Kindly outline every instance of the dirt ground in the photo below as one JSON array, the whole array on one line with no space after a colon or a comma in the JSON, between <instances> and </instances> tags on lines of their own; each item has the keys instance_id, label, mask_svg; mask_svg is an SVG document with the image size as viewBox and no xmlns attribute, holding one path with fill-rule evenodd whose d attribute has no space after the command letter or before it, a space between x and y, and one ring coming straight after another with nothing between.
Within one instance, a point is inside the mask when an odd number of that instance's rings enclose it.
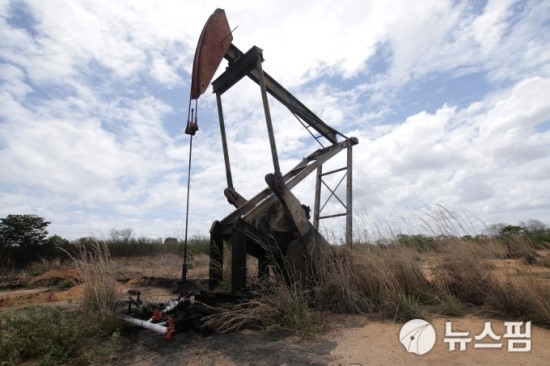
<instances>
[{"instance_id":1,"label":"dirt ground","mask_svg":"<svg viewBox=\"0 0 550 366\"><path fill-rule=\"evenodd\" d=\"M377 321L361 316L330 315L328 331L310 340L305 340L280 334L247 330L232 334L219 334L203 337L190 333L179 333L171 340L165 340L162 336L142 329L129 337L131 342L109 360L101 361L113 365L163 365L167 364L186 365L393 365L440 365L550 365L550 330L532 325L531 352L509 352L507 340L502 337L502 349L474 349L474 336L480 334L486 322L490 322L495 335L505 335L505 319L492 319L480 316L470 316L462 318L435 317L427 319L434 327L437 336L434 348L424 355L408 353L398 338L403 324L383 321ZM77 306L82 286L66 288L67 281L76 281L77 274L69 267L49 269L38 275L24 273L0 278L0 311L15 311L22 306L37 305L54 305L68 308ZM174 256L166 256L161 258L149 259L119 260L115 262L121 291L137 287L148 301L164 301L175 296L169 282L161 279L177 279L180 273L180 259ZM446 321L452 322L453 331L468 332L473 341L466 345L466 351L449 351L449 344L444 342ZM197 267L189 272L189 278L203 278L207 275L204 264L206 258L199 258Z\"/></svg>"},{"instance_id":2,"label":"dirt ground","mask_svg":"<svg viewBox=\"0 0 550 366\"><path fill-rule=\"evenodd\" d=\"M429 319L436 331L437 336L435 347L425 355L409 354L399 341L399 332L402 324L388 322L372 321L360 316L339 316L332 320L333 327L327 333L307 341L272 333L263 333L252 331L242 331L236 334L216 335L204 338L198 338L188 334L181 334L169 341L148 332L139 332L133 340L133 346L110 361L114 365L136 365L140 366L172 364L183 365L220 365L224 366L243 365L328 365L332 366L349 365L510 365L548 365L550 358L550 330L537 327L532 327L531 342L531 351L523 353L509 353L505 341L502 349L474 349L472 343L468 344L465 351L449 351L448 344L443 341L446 321L452 321L454 331L469 331L472 336L479 334L483 328L486 321L491 321L495 334L504 334L504 321L500 320L474 317L458 318L439 318Z\"/></svg>"}]
</instances>

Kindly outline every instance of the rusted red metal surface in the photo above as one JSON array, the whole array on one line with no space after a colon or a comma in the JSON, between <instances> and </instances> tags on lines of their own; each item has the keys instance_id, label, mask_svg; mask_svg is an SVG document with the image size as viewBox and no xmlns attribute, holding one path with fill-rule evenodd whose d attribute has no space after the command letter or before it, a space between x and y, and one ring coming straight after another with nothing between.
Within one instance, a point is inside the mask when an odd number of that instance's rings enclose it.
<instances>
[{"instance_id":1,"label":"rusted red metal surface","mask_svg":"<svg viewBox=\"0 0 550 366\"><path fill-rule=\"evenodd\" d=\"M205 92L221 62L233 39L226 15L223 9L216 9L205 24L198 42L193 65L193 70L191 88L191 99L197 99Z\"/></svg>"}]
</instances>

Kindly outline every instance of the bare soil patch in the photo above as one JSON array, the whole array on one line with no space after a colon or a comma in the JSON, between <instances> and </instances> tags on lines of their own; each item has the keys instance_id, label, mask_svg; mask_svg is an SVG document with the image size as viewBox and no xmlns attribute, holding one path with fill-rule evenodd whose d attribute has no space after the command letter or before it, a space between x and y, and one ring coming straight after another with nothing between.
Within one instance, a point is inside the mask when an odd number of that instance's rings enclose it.
<instances>
[{"instance_id":1,"label":"bare soil patch","mask_svg":"<svg viewBox=\"0 0 550 366\"><path fill-rule=\"evenodd\" d=\"M443 341L446 321L453 322L453 330L469 331L472 337L480 333L486 321L491 321L495 334L504 334L504 320L475 317L453 318L437 317L429 320L436 330L437 338L435 346L429 353L422 355L408 353L399 341L400 323L373 321L366 317L345 315L347 316L334 316L332 330L311 340L304 340L294 337L286 337L282 334L260 332L247 330L232 334L213 335L209 337L202 338L189 334L180 334L170 342L157 335L141 331L135 335L130 346L111 361L113 365L134 365L143 366L173 363L183 365L219 365L226 366L249 365L328 365L332 366L355 365L498 365L547 365L550 358L550 330L534 326L532 330L532 351L525 353L509 353L505 341L502 349L474 349L473 342L468 345L465 351L449 351L448 344Z\"/></svg>"}]
</instances>

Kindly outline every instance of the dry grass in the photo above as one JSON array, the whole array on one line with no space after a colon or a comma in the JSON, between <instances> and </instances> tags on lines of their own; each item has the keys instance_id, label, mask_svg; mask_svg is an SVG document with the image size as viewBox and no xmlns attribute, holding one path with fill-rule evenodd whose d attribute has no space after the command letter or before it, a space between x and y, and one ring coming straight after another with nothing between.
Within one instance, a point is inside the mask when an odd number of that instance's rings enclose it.
<instances>
[{"instance_id":1,"label":"dry grass","mask_svg":"<svg viewBox=\"0 0 550 366\"><path fill-rule=\"evenodd\" d=\"M320 315L324 310L338 313L375 314L395 319L408 319L419 317L421 312L420 302L427 292L429 284L421 271L418 253L412 249L398 246L387 247L383 249L367 246L360 246L353 250L342 247L338 247L325 253L317 276L318 280L313 288L308 287L298 280L290 284L286 284L280 268L271 268L277 275L252 299L227 309L221 309L214 315L206 317L204 325L223 333L251 327L267 328L287 331L303 336L308 336L325 327Z\"/></svg>"},{"instance_id":2,"label":"dry grass","mask_svg":"<svg viewBox=\"0 0 550 366\"><path fill-rule=\"evenodd\" d=\"M536 264L539 266L544 267L550 268L550 255L545 255L547 256L543 256L538 259Z\"/></svg>"},{"instance_id":3,"label":"dry grass","mask_svg":"<svg viewBox=\"0 0 550 366\"><path fill-rule=\"evenodd\" d=\"M487 301L488 308L492 311L501 316L528 319L538 324L550 326L550 281L540 276L540 273L533 272L529 269L520 269L516 275L508 275L503 279L494 282L491 293Z\"/></svg>"},{"instance_id":4,"label":"dry grass","mask_svg":"<svg viewBox=\"0 0 550 366\"><path fill-rule=\"evenodd\" d=\"M384 245L358 244L351 249L341 246L334 246L324 253L317 274L317 281L311 291L306 291L295 283L288 286L283 281L276 279L255 298L230 309L225 309L206 319L206 324L222 332L229 332L248 327L256 327L287 330L304 335L322 329L323 322L319 321L319 316L324 312L362 314L402 321L436 314L459 316L472 311L500 317L528 319L543 325L550 325L550 281L538 272L527 270L512 270L508 267L515 265L527 268L530 262L529 258L537 254L524 239L517 238L512 241L488 237L476 240L446 235L441 235L434 239L435 245L423 246L421 250L402 241ZM448 219L439 230L450 230ZM506 271L501 270L504 263Z\"/></svg>"},{"instance_id":5,"label":"dry grass","mask_svg":"<svg viewBox=\"0 0 550 366\"><path fill-rule=\"evenodd\" d=\"M237 331L245 328L266 327L271 327L275 325L275 316L278 312L275 307L271 306L268 301L262 301L258 299L253 299L237 305L231 308L220 309L214 314L203 318L203 326L209 328L214 329L218 332L223 333L228 333Z\"/></svg>"},{"instance_id":6,"label":"dry grass","mask_svg":"<svg viewBox=\"0 0 550 366\"><path fill-rule=\"evenodd\" d=\"M231 332L246 328L257 328L289 332L306 338L317 332L325 326L318 313L311 307L312 295L311 288L307 286L306 282L297 277L290 285L286 281L293 277L283 267L271 264L270 269L273 275L269 281L264 281L256 284L256 293L254 297L234 306L227 308L218 308L216 313L203 319L203 325L222 333ZM221 290L230 288L231 278L230 266L231 260L231 253L227 250L224 255L223 281L220 285ZM247 267L248 281L253 281L257 276L257 260L251 257L247 257ZM277 263L273 254L266 248L272 259L271 263Z\"/></svg>"},{"instance_id":7,"label":"dry grass","mask_svg":"<svg viewBox=\"0 0 550 366\"><path fill-rule=\"evenodd\" d=\"M117 271L122 274L127 273L134 273L139 274L142 276L177 278L181 277L181 271L183 259L179 255L168 253L170 254L160 254L155 256L141 257L128 257L112 258L111 262Z\"/></svg>"},{"instance_id":8,"label":"dry grass","mask_svg":"<svg viewBox=\"0 0 550 366\"><path fill-rule=\"evenodd\" d=\"M67 253L71 259L83 289L80 311L67 311L52 307L34 307L6 313L0 320L0 364L37 364L44 365L105 363L105 357L117 352L121 346L117 335L123 325L111 315L117 301L115 269L106 246L97 243L90 249L80 246L71 254ZM52 277L52 273L45 273L42 278Z\"/></svg>"},{"instance_id":9,"label":"dry grass","mask_svg":"<svg viewBox=\"0 0 550 366\"><path fill-rule=\"evenodd\" d=\"M353 313L360 314L370 311L375 305L373 302L373 297L366 295L380 292L381 288L386 286L384 279L369 276L369 272L380 263L361 261L359 256L369 258L369 256L362 253L355 255L348 248L337 248L323 256L319 272L319 285L317 290L319 305L324 309L340 313Z\"/></svg>"},{"instance_id":10,"label":"dry grass","mask_svg":"<svg viewBox=\"0 0 550 366\"><path fill-rule=\"evenodd\" d=\"M406 320L434 314L461 315L469 311L507 318L513 317L532 320L536 323L550 325L550 282L538 273L529 270L509 271L508 262L521 263L522 268L536 262L543 265L535 267L541 271L546 270L530 243L522 237L459 237L459 233L466 233L471 225L460 223L460 219L447 211L429 216L422 223L427 227L431 225L432 236L418 235L395 236L395 240L386 240L384 245L356 244L352 249L341 246L331 246L332 250L325 251L313 286L299 281L288 284L290 276L285 276L280 268L270 268L274 275L268 283L258 284L257 296L229 308L218 309L217 313L204 319L204 325L224 333L250 327L284 330L307 337L325 327L320 315L324 312L366 314L397 320ZM83 282L88 285L83 303L94 309L107 309L117 301L114 283L114 272L107 249L97 244L92 252L81 251L73 260ZM224 246L224 280L220 287L229 291L231 280L230 252ZM179 259L166 267L166 275L179 273L180 263ZM249 281L255 276L257 263L249 258L248 263ZM195 266L207 268L206 256L197 256ZM504 260L508 261L505 272L499 266ZM427 257L430 265L426 268Z\"/></svg>"},{"instance_id":11,"label":"dry grass","mask_svg":"<svg viewBox=\"0 0 550 366\"><path fill-rule=\"evenodd\" d=\"M514 236L503 239L507 249L507 257L512 258L522 258L530 264L534 264L536 261L537 253L533 246L526 238L519 236Z\"/></svg>"},{"instance_id":12,"label":"dry grass","mask_svg":"<svg viewBox=\"0 0 550 366\"><path fill-rule=\"evenodd\" d=\"M427 290L428 282L420 268L419 256L413 249L396 246L381 248L364 246L353 250L345 248L340 248L326 255L320 269L320 278L317 290L318 294L318 303L324 309L339 313L354 313L359 314L378 313L391 318L409 318L420 315L418 305Z\"/></svg>"},{"instance_id":13,"label":"dry grass","mask_svg":"<svg viewBox=\"0 0 550 366\"><path fill-rule=\"evenodd\" d=\"M294 284L289 286L276 281L256 298L208 318L207 324L223 332L234 331L245 327L256 326L297 331L302 328L306 334L313 329L319 329L318 315L325 311L337 313L368 314L395 320L406 320L433 314L441 314L459 316L472 311L498 317L527 319L542 325L550 325L550 281L540 272L528 269L529 263L523 254L519 255L520 259L505 259L511 257L508 243L490 238L480 241L475 241L451 237L439 238L439 244L433 249L421 253L410 247L396 244L379 246L367 245L357 245L352 249L345 247L334 247L325 253L318 271L318 280L312 291L304 291ZM518 252L532 254L528 247L522 248L518 245ZM428 255L431 263L430 268L426 270L425 259ZM506 271L502 272L496 264L502 265L505 260ZM512 271L507 267L520 266ZM545 271L538 266L537 271Z\"/></svg>"},{"instance_id":14,"label":"dry grass","mask_svg":"<svg viewBox=\"0 0 550 366\"><path fill-rule=\"evenodd\" d=\"M75 254L69 254L73 264L79 276L78 281L84 285L82 296L81 305L82 310L110 314L115 309L119 296L116 286L116 270L111 260L108 247L97 242L89 252L84 246L80 246Z\"/></svg>"},{"instance_id":15,"label":"dry grass","mask_svg":"<svg viewBox=\"0 0 550 366\"><path fill-rule=\"evenodd\" d=\"M521 262L508 260L505 272L498 270L494 263L495 259L485 259L482 247L478 246L474 243L463 242L459 245L448 247L442 256L433 281L439 294L448 307L452 311L457 309L456 300L465 305L472 305L479 311L495 316L528 319L542 325L550 325L550 281L539 273L529 268L527 259L524 254L532 254L528 247L523 247L520 257L524 258L523 265ZM500 246L509 248L509 242L501 242Z\"/></svg>"},{"instance_id":16,"label":"dry grass","mask_svg":"<svg viewBox=\"0 0 550 366\"><path fill-rule=\"evenodd\" d=\"M281 284L270 287L266 287L253 298L230 308L218 309L218 312L203 319L204 326L222 333L233 332L245 328L251 328L284 331L306 338L317 333L324 328L324 323L319 313L310 306L311 294L310 290L303 290L297 282L290 286Z\"/></svg>"},{"instance_id":17,"label":"dry grass","mask_svg":"<svg viewBox=\"0 0 550 366\"><path fill-rule=\"evenodd\" d=\"M490 295L496 280L490 269L491 265L481 254L482 249L474 243L464 242L459 245L448 245L441 256L439 265L434 270L434 283L441 293L448 294L465 303L479 306L485 304L486 300Z\"/></svg>"}]
</instances>

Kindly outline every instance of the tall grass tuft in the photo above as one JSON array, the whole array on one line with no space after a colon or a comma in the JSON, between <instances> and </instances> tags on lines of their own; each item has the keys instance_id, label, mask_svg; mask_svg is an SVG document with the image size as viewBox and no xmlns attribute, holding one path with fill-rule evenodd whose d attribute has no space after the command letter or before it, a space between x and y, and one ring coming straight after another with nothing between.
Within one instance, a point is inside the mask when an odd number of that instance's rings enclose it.
<instances>
[{"instance_id":1,"label":"tall grass tuft","mask_svg":"<svg viewBox=\"0 0 550 366\"><path fill-rule=\"evenodd\" d=\"M347 248L334 248L334 250L327 251L323 254L319 271L319 282L316 291L318 304L321 308L338 313L345 313L362 314L373 310L375 306L374 299L365 295L369 293L373 294L380 291L381 284L377 281L373 282L374 278L368 274L376 263L369 263L365 261L359 260L358 255Z\"/></svg>"},{"instance_id":2,"label":"tall grass tuft","mask_svg":"<svg viewBox=\"0 0 550 366\"><path fill-rule=\"evenodd\" d=\"M491 294L488 300L488 304L492 310L503 316L512 317L531 320L536 323L543 325L550 326L550 285L546 279L529 270L521 270L515 275L509 275L505 278L494 283Z\"/></svg>"},{"instance_id":3,"label":"tall grass tuft","mask_svg":"<svg viewBox=\"0 0 550 366\"><path fill-rule=\"evenodd\" d=\"M289 286L281 283L274 286L264 287L255 297L230 308L221 308L214 314L203 319L203 325L222 333L234 332L246 328L282 331L305 338L309 338L325 327L320 313L311 307L311 292L303 289L297 281Z\"/></svg>"},{"instance_id":4,"label":"tall grass tuft","mask_svg":"<svg viewBox=\"0 0 550 366\"><path fill-rule=\"evenodd\" d=\"M489 263L484 260L481 252L481 248L474 243L466 242L462 242L458 245L447 245L442 255L438 265L434 268L434 283L442 294L447 294L465 303L479 306L484 305L490 296L496 280L494 276L490 271L491 267Z\"/></svg>"},{"instance_id":5,"label":"tall grass tuft","mask_svg":"<svg viewBox=\"0 0 550 366\"><path fill-rule=\"evenodd\" d=\"M532 241L525 237L518 235L512 235L510 236L504 236L499 239L506 244L507 252L506 256L509 258L520 258L524 259L527 263L532 264L536 263L537 253L534 246Z\"/></svg>"},{"instance_id":6,"label":"tall grass tuft","mask_svg":"<svg viewBox=\"0 0 550 366\"><path fill-rule=\"evenodd\" d=\"M420 300L426 292L429 284L420 268L418 255L414 249L398 246L379 247L365 246L357 246L352 250L345 248L336 248L326 254L319 270L319 282L316 290L318 303L321 308L339 313L353 313L358 314L377 313L386 317L404 319L418 317Z\"/></svg>"},{"instance_id":7,"label":"tall grass tuft","mask_svg":"<svg viewBox=\"0 0 550 366\"><path fill-rule=\"evenodd\" d=\"M203 319L203 326L224 333L231 332L246 328L256 328L289 332L307 339L324 327L324 323L321 319L320 314L311 307L313 299L312 289L308 287L307 282L298 276L292 275L289 270L276 261L274 254L266 247L267 254L272 259L270 269L273 274L271 279L257 283L255 296L229 308L218 308L214 314ZM230 278L230 273L224 273L224 283ZM224 256L224 260L230 260L230 253ZM231 268L228 264L223 268Z\"/></svg>"},{"instance_id":8,"label":"tall grass tuft","mask_svg":"<svg viewBox=\"0 0 550 366\"><path fill-rule=\"evenodd\" d=\"M111 259L108 247L97 242L88 250L83 246L79 246L75 254L69 254L73 264L79 275L79 281L83 286L83 291L81 303L81 308L85 311L98 312L104 314L111 314L115 308L118 298L118 294L116 286L115 269Z\"/></svg>"}]
</instances>

